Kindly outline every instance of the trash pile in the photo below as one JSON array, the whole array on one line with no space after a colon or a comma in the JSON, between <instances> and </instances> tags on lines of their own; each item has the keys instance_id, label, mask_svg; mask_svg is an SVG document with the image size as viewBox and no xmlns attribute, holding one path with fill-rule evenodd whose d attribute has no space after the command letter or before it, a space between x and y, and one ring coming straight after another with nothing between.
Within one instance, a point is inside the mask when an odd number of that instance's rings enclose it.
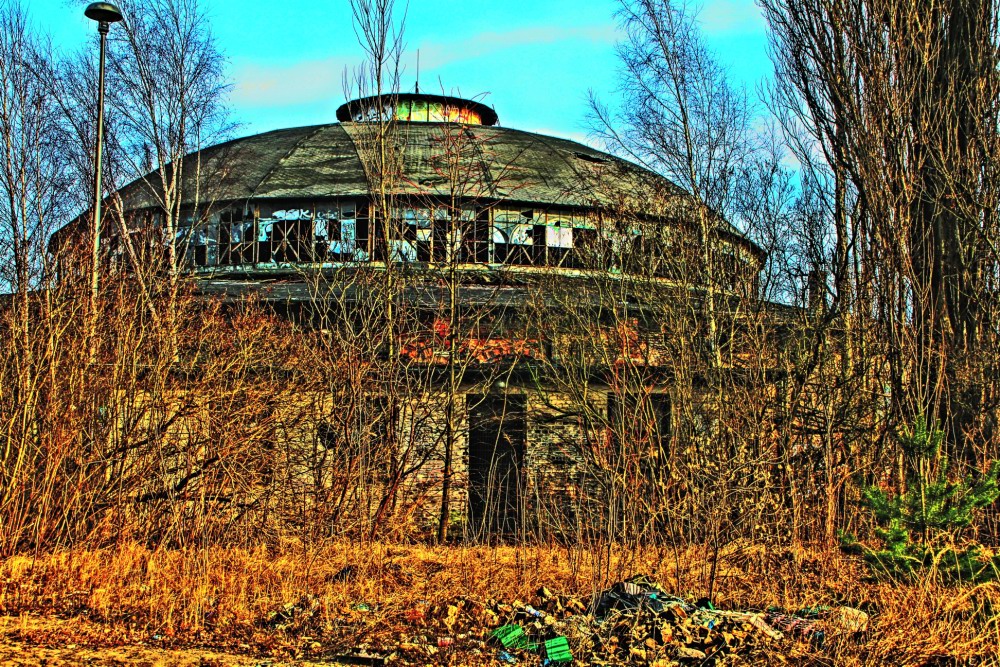
<instances>
[{"instance_id":1,"label":"trash pile","mask_svg":"<svg viewBox=\"0 0 1000 667\"><path fill-rule=\"evenodd\" d=\"M636 576L612 586L594 599L557 595L542 587L534 604L458 599L449 604L433 605L418 601L392 619L394 642L380 645L375 632L364 632L369 641L349 652L316 651L338 664L477 664L542 665L548 667L575 664L598 665L651 665L657 667L700 665L757 664L777 655L788 659L806 659L868 629L869 618L865 612L849 607L817 607L790 612L774 608L757 611L717 610L708 599L693 601L674 597L648 576ZM270 629L296 634L317 623L320 601L309 595L272 612L262 625ZM349 611L350 616L368 616L377 609L367 603L357 603Z\"/></svg>"},{"instance_id":2,"label":"trash pile","mask_svg":"<svg viewBox=\"0 0 1000 667\"><path fill-rule=\"evenodd\" d=\"M272 611L258 625L267 629L285 632L294 631L305 626L317 615L321 607L321 600L313 595L305 595L298 601L285 604L280 608Z\"/></svg>"},{"instance_id":3,"label":"trash pile","mask_svg":"<svg viewBox=\"0 0 1000 667\"><path fill-rule=\"evenodd\" d=\"M849 607L817 607L790 614L776 609L761 611L730 611L716 609L709 600L690 602L668 594L653 579L637 576L613 586L601 594L591 609L585 609L579 600L553 595L544 588L539 590L539 605L497 605L496 612L509 621L491 633L490 641L499 647L498 659L514 665L521 659L531 662L531 654L537 654L545 665L578 661L593 665L632 664L665 666L686 664L719 665L739 660L750 661L757 655L777 652L802 655L812 650L821 650L834 638L856 634L868 628L868 614ZM805 642L803 647L790 640Z\"/></svg>"}]
</instances>

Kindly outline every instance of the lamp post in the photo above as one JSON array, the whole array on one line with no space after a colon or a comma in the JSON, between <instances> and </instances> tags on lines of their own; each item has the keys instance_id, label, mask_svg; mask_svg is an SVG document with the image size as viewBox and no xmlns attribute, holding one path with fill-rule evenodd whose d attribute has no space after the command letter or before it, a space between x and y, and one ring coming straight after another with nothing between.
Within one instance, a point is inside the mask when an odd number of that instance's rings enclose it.
<instances>
[{"instance_id":1,"label":"lamp post","mask_svg":"<svg viewBox=\"0 0 1000 667\"><path fill-rule=\"evenodd\" d=\"M106 39L111 23L121 21L123 17L120 10L113 4L106 2L96 2L87 6L84 13L86 17L97 22L100 36L100 48L97 117L97 132L95 158L95 184L93 218L91 297L91 310L92 326L96 329L96 312L98 284L101 220L104 106L104 92L106 49ZM91 356L93 357L97 344L91 337ZM89 332L93 335L94 331Z\"/></svg>"}]
</instances>

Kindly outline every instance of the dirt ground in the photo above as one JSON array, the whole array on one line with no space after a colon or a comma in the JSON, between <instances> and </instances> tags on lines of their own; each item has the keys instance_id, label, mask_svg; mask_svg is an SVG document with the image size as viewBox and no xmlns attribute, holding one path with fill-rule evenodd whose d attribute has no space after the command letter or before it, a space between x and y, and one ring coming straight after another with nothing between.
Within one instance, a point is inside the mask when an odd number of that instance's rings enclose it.
<instances>
[{"instance_id":1,"label":"dirt ground","mask_svg":"<svg viewBox=\"0 0 1000 667\"><path fill-rule=\"evenodd\" d=\"M57 667L74 665L157 667L291 667L312 667L320 664L307 661L290 662L197 648L162 648L142 642L123 645L102 645L100 627L80 618L64 619L30 616L0 616L0 665L13 665L31 667ZM95 634L95 641L86 645L71 643L67 636L80 634L81 629L87 634Z\"/></svg>"}]
</instances>

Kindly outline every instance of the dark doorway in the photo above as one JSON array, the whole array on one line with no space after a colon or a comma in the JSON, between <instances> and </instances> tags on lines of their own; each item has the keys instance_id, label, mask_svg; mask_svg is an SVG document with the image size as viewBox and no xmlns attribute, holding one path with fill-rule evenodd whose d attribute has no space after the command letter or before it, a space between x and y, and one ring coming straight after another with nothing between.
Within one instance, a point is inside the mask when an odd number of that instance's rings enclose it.
<instances>
[{"instance_id":1,"label":"dark doorway","mask_svg":"<svg viewBox=\"0 0 1000 667\"><path fill-rule=\"evenodd\" d=\"M475 535L480 538L516 535L522 526L525 452L527 423L525 397L514 395L471 395L466 398L469 417L469 520Z\"/></svg>"}]
</instances>

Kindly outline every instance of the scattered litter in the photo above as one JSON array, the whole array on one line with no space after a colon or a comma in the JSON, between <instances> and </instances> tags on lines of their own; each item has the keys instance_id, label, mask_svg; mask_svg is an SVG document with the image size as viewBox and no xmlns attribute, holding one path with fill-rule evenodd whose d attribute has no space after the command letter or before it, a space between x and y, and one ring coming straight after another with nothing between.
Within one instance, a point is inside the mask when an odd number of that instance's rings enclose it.
<instances>
[{"instance_id":1,"label":"scattered litter","mask_svg":"<svg viewBox=\"0 0 1000 667\"><path fill-rule=\"evenodd\" d=\"M305 595L296 602L291 602L268 614L267 618L262 623L263 627L281 631L295 631L304 627L320 610L321 603L318 597L311 595Z\"/></svg>"},{"instance_id":2,"label":"scattered litter","mask_svg":"<svg viewBox=\"0 0 1000 667\"><path fill-rule=\"evenodd\" d=\"M776 610L767 611L764 619L768 625L795 638L811 641L821 648L825 642L825 634L819 621L817 620L794 615L786 614Z\"/></svg>"},{"instance_id":3,"label":"scattered litter","mask_svg":"<svg viewBox=\"0 0 1000 667\"><path fill-rule=\"evenodd\" d=\"M390 617L397 623L397 641L388 645L366 643L340 655L323 656L335 664L372 665L414 665L494 662L509 665L560 667L575 664L600 665L648 665L670 667L773 663L776 655L783 663L814 658L821 652L870 628L869 614L849 606L815 607L793 611L778 608L739 610L719 609L708 599L682 598L670 593L650 577L638 576L617 583L592 598L560 595L542 586L531 603L459 598L439 605L416 599ZM300 647L318 645L305 643L334 627L363 629L372 617L349 613L382 610L371 601L340 607L340 613L316 596L306 596L272 611L262 625L296 636Z\"/></svg>"},{"instance_id":4,"label":"scattered litter","mask_svg":"<svg viewBox=\"0 0 1000 667\"><path fill-rule=\"evenodd\" d=\"M832 635L846 634L849 635L866 632L869 626L869 616L866 612L850 607L843 606L832 610L825 616L829 627L828 633Z\"/></svg>"},{"instance_id":5,"label":"scattered litter","mask_svg":"<svg viewBox=\"0 0 1000 667\"><path fill-rule=\"evenodd\" d=\"M387 657L372 654L365 652L358 653L335 655L328 657L332 664L349 665L364 665L374 667L381 667L385 665L387 661Z\"/></svg>"},{"instance_id":6,"label":"scattered litter","mask_svg":"<svg viewBox=\"0 0 1000 667\"><path fill-rule=\"evenodd\" d=\"M410 623L418 623L423 624L426 620L426 611L422 608L410 608L404 614L405 620Z\"/></svg>"},{"instance_id":7,"label":"scattered litter","mask_svg":"<svg viewBox=\"0 0 1000 667\"><path fill-rule=\"evenodd\" d=\"M493 631L492 637L502 645L506 649L529 649L529 644L528 639L523 628L516 625L505 625Z\"/></svg>"},{"instance_id":8,"label":"scattered litter","mask_svg":"<svg viewBox=\"0 0 1000 667\"><path fill-rule=\"evenodd\" d=\"M567 664L577 660L596 665L646 664L657 665L721 665L729 655L753 663L776 653L791 656L822 648L832 636L854 634L867 628L868 616L862 611L848 607L808 609L793 613L778 609L759 611L735 611L718 609L709 599L687 600L670 594L650 577L637 576L615 584L599 595L589 607L578 599L556 595L544 587L538 590L538 602L533 605L520 602L492 604L492 608L501 624L490 633L489 639L502 650L501 661L508 661L507 657L533 664L541 657L543 665ZM805 641L808 645L796 645L794 641Z\"/></svg>"},{"instance_id":9,"label":"scattered litter","mask_svg":"<svg viewBox=\"0 0 1000 667\"><path fill-rule=\"evenodd\" d=\"M572 662L573 658L567 638L561 636L545 641L544 645L545 655L548 662Z\"/></svg>"}]
</instances>

